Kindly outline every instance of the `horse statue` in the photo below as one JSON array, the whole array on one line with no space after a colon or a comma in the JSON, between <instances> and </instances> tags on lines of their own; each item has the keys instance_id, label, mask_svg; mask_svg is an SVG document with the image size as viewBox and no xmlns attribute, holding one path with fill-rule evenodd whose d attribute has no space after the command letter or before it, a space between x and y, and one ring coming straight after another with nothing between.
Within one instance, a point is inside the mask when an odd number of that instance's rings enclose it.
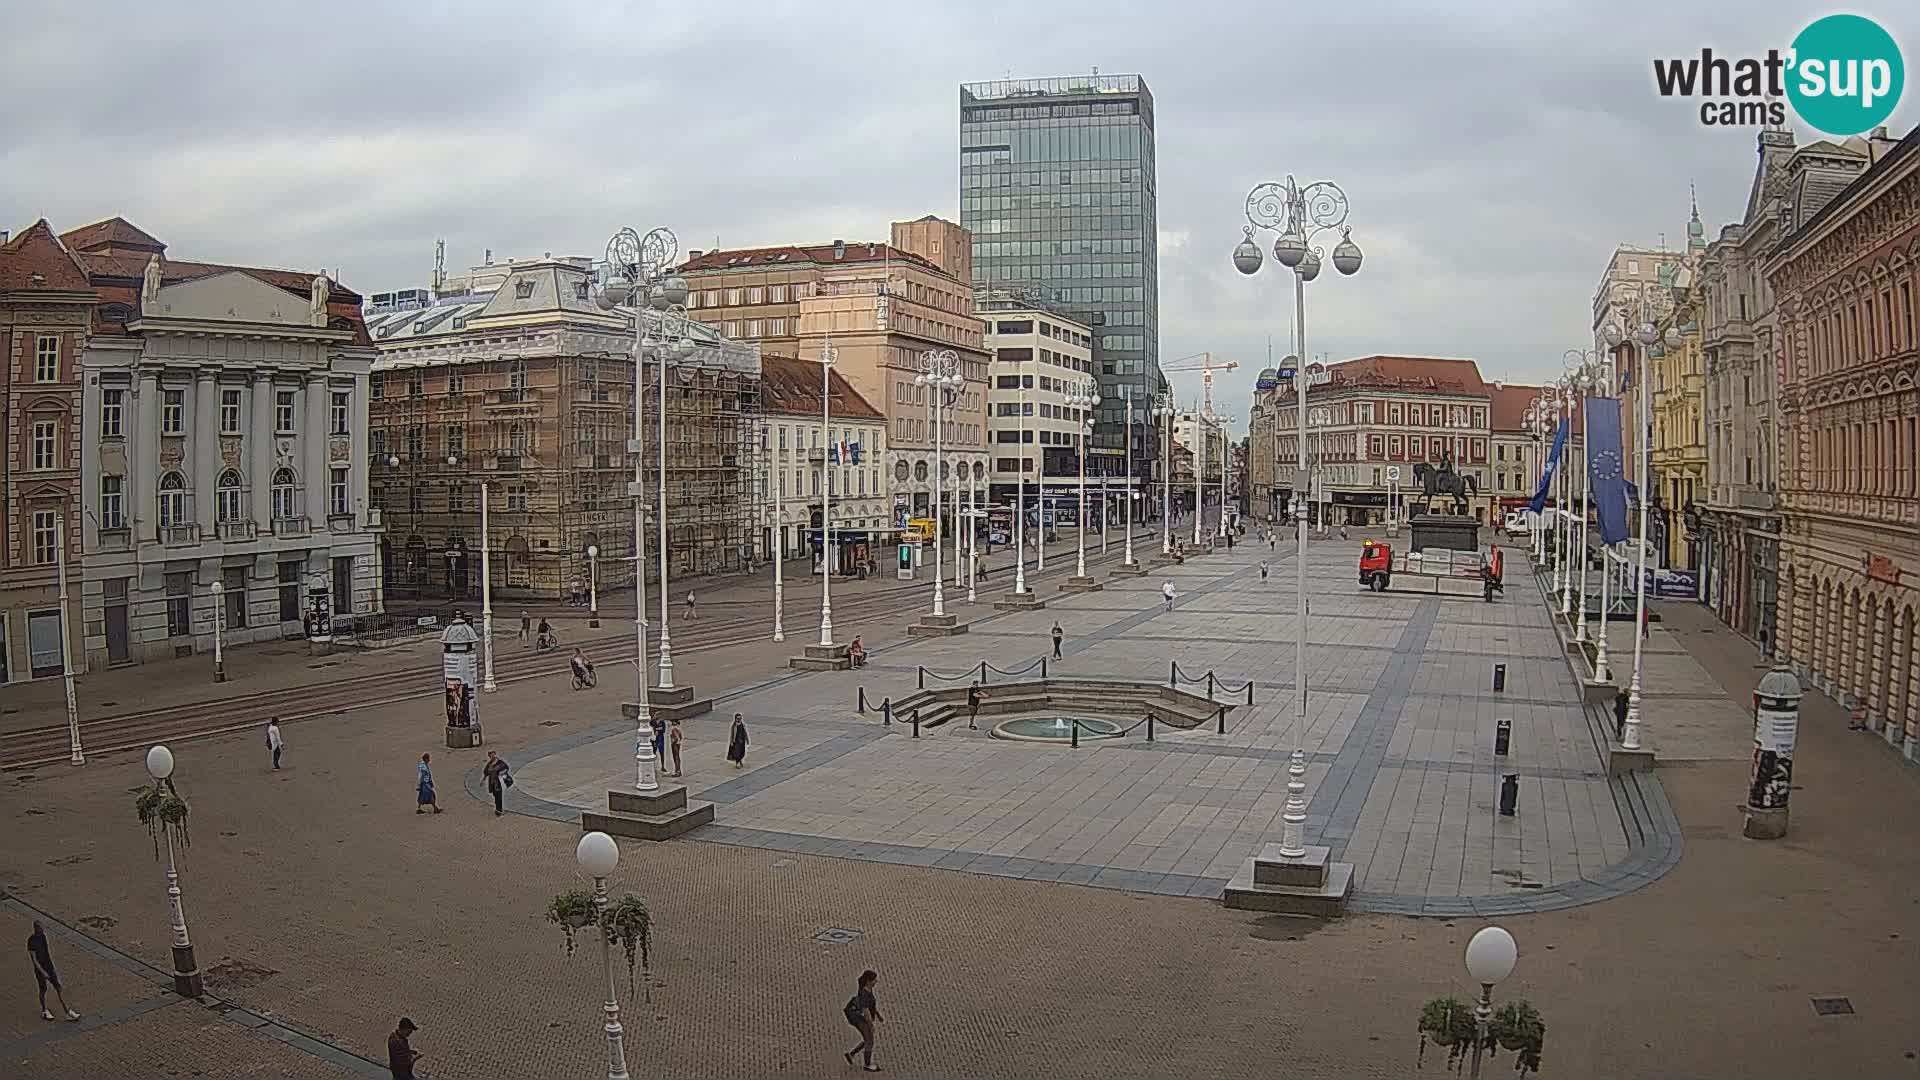
<instances>
[{"instance_id":1,"label":"horse statue","mask_svg":"<svg viewBox=\"0 0 1920 1080\"><path fill-rule=\"evenodd\" d=\"M1455 472L1451 460L1443 460L1437 465L1417 462L1413 468L1414 478L1420 485L1429 513L1433 512L1432 504L1436 497L1450 496L1454 502L1456 515L1465 516L1469 507L1469 498L1478 492L1472 476Z\"/></svg>"}]
</instances>

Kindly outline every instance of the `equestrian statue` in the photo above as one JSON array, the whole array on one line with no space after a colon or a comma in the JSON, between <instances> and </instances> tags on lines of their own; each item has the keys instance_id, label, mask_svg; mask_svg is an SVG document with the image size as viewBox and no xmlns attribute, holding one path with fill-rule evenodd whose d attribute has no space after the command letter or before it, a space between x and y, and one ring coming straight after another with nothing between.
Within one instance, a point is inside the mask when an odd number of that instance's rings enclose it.
<instances>
[{"instance_id":1,"label":"equestrian statue","mask_svg":"<svg viewBox=\"0 0 1920 1080\"><path fill-rule=\"evenodd\" d=\"M1413 468L1415 480L1419 483L1427 505L1427 513L1433 513L1433 503L1436 497L1452 497L1455 516L1466 516L1469 506L1469 498L1478 491L1471 475L1455 472L1451 458L1443 458L1438 464L1416 463Z\"/></svg>"}]
</instances>

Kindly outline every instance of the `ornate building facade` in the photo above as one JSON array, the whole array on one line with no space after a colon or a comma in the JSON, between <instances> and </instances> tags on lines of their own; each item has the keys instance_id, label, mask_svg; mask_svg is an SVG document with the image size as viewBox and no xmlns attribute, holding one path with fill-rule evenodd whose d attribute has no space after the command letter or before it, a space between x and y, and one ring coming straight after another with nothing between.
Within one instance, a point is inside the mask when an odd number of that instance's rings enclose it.
<instances>
[{"instance_id":1,"label":"ornate building facade","mask_svg":"<svg viewBox=\"0 0 1920 1080\"><path fill-rule=\"evenodd\" d=\"M1700 323L1705 294L1699 268L1706 251L1704 227L1695 204L1687 228L1687 248L1664 284L1672 299L1671 307L1655 326L1663 341L1651 349L1651 483L1659 516L1662 565L1694 571L1699 561L1699 501L1706 493L1707 454L1704 420L1705 374ZM1668 329L1677 330L1681 341L1676 347L1663 344Z\"/></svg>"},{"instance_id":2,"label":"ornate building facade","mask_svg":"<svg viewBox=\"0 0 1920 1080\"><path fill-rule=\"evenodd\" d=\"M84 269L43 219L0 245L0 357L4 357L4 413L0 415L5 450L0 456L0 640L0 683L63 674L62 638L75 670L84 670L83 642L79 635L82 583L80 472L82 432L82 354L89 336L91 314L97 298ZM63 538L69 600L65 609L60 605L60 545Z\"/></svg>"},{"instance_id":3,"label":"ornate building facade","mask_svg":"<svg viewBox=\"0 0 1920 1080\"><path fill-rule=\"evenodd\" d=\"M761 357L766 430L759 487L769 525L762 532L760 548L764 558L779 550L787 558L819 550L824 492L831 498L834 573L853 574L864 560L884 565L880 547L893 541L895 523L888 486L885 419L836 370L829 373L830 415L823 416L821 364L765 352Z\"/></svg>"},{"instance_id":4,"label":"ornate building facade","mask_svg":"<svg viewBox=\"0 0 1920 1080\"><path fill-rule=\"evenodd\" d=\"M307 613L321 607L333 620L381 611L382 600L375 560L380 516L367 500L368 373L375 355L360 313L360 297L322 274L168 259L165 244L118 217L62 235L100 297L82 364L85 378L83 416L90 426L81 444L86 652L91 665L137 662L210 650L219 618L228 644L274 640L300 632Z\"/></svg>"},{"instance_id":5,"label":"ornate building facade","mask_svg":"<svg viewBox=\"0 0 1920 1080\"><path fill-rule=\"evenodd\" d=\"M1890 147L1881 133L1852 141L1872 165L1781 242L1763 267L1778 305L1781 340L1783 557L1780 642L1800 674L1856 711L1861 723L1913 758L1920 755L1920 409L1920 314L1915 308L1920 258L1920 128Z\"/></svg>"},{"instance_id":6,"label":"ornate building facade","mask_svg":"<svg viewBox=\"0 0 1920 1080\"><path fill-rule=\"evenodd\" d=\"M492 587L500 597L555 598L575 593L596 578L602 590L631 586L636 547L632 499L633 327L631 311L602 312L593 296L595 272L590 259L544 258L479 267L443 292L368 310L367 324L379 353L372 386L373 500L384 512L389 529L382 559L388 589L396 602L479 594L482 498L488 498ZM694 352L669 361L664 439L667 452L667 545L672 575L699 575L743 569L762 524L752 481L760 431L759 350L728 341L696 322ZM643 368L645 477L641 493L650 508L658 503L661 433L659 364ZM645 541L659 549L654 525Z\"/></svg>"}]
</instances>

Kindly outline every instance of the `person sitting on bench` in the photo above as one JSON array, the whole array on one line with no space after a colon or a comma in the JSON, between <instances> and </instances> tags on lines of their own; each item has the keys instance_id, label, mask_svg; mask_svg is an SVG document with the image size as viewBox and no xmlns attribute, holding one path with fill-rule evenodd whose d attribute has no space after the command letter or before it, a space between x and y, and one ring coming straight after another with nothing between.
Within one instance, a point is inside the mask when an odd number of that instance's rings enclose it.
<instances>
[{"instance_id":1,"label":"person sitting on bench","mask_svg":"<svg viewBox=\"0 0 1920 1080\"><path fill-rule=\"evenodd\" d=\"M849 657L852 667L857 668L863 667L866 663L867 655L860 637L856 635L852 640L849 647Z\"/></svg>"}]
</instances>

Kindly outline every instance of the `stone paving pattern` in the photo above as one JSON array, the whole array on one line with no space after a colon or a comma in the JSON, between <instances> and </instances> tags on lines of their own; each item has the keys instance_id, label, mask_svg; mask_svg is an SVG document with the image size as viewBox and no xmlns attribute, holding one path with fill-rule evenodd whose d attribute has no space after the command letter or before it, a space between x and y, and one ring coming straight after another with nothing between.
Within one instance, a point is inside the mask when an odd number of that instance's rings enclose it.
<instances>
[{"instance_id":1,"label":"stone paving pattern","mask_svg":"<svg viewBox=\"0 0 1920 1080\"><path fill-rule=\"evenodd\" d=\"M799 676L728 699L719 713L743 712L752 732L751 772L715 785L692 784L690 797L718 803L720 815L697 839L1182 895L1215 895L1243 860L1279 836L1294 718L1294 580L1290 555L1262 580L1256 550L1245 546L1144 577L1109 581L1103 592L1051 596L1047 610L985 616L968 634L879 653L867 671ZM1626 856L1629 842L1571 677L1554 652L1550 618L1533 583L1517 578L1501 602L1368 593L1350 573L1357 545L1326 542L1310 548L1309 585L1309 838L1355 864L1359 904L1402 909L1410 899L1507 896L1589 880ZM1170 660L1193 675L1213 671L1229 687L1255 680L1256 705L1233 710L1225 737L1208 728L1085 745L1078 751L996 740L958 724L925 730L920 740L850 710L860 686L872 701L913 691L918 669L960 677L984 660L1009 670L1044 652L1055 620L1067 631L1066 658L1050 668L1056 676L1166 679ZM603 806L608 786L630 784L632 734L614 725L604 739L535 757L519 769L520 793L543 800L556 818ZM1494 812L1502 772L1519 774L1522 814L1503 819ZM1513 720L1513 753L1503 760L1492 753L1495 723ZM1161 582L1172 579L1180 597L1171 613L1159 602ZM1508 665L1505 692L1490 690L1495 662Z\"/></svg>"},{"instance_id":2,"label":"stone paving pattern","mask_svg":"<svg viewBox=\"0 0 1920 1080\"><path fill-rule=\"evenodd\" d=\"M1414 1015L1429 996L1472 993L1459 954L1481 921L1360 913L1326 924L1225 910L1213 899L1190 899L684 840L624 846L613 887L646 897L659 933L651 1003L622 995L634 1076L721 1077L844 1075L849 1030L836 1014L860 968L882 971L881 1062L902 1077L1407 1077L1415 1073ZM288 726L288 769L272 773L253 734L188 743L179 755L181 788L193 802L194 842L181 863L187 910L212 993L356 1054L377 1059L396 1016L413 1015L430 1077L589 1076L603 1072L600 962L589 948L569 961L542 913L553 892L581 884L571 855L578 828L525 813L499 818L459 789L481 755L444 751L432 705L378 708ZM1741 840L1737 805L1747 777L1746 722L1717 739L1730 749L1661 772L1673 813L1685 829L1685 859L1657 881L1605 903L1499 919L1520 941L1520 963L1496 998L1530 997L1548 1021L1546 1077L1914 1076L1913 976L1920 965L1920 848L1912 843L1920 781L1879 739L1846 731L1846 713L1815 692L1803 712L1791 836L1776 844ZM137 754L102 755L83 769L0 774L8 841L0 846L0 888L146 965L168 965L163 880L128 793L143 780ZM14 933L12 977L0 981L0 1075L25 1077L351 1075L327 1059L190 1006L170 1005L26 1045L46 1028L34 1013L22 922L0 901L0 934ZM616 714L619 690L570 694L558 678L506 687L491 700L489 739L510 760L565 735L588 740ZM1685 650L1738 707L1758 677L1750 648L1693 605L1668 605L1655 644ZM54 946L77 1006L93 1016L152 999L154 981L87 958L60 936ZM791 648L767 645L689 657L687 676L715 688L778 677ZM724 715L692 727L691 779L700 788L743 780L720 760ZM413 815L411 763L433 749L447 814ZM1847 995L1854 1015L1816 1017L1810 996ZM877 658L910 671L917 648ZM867 639L882 646L900 635L873 624Z\"/></svg>"}]
</instances>

